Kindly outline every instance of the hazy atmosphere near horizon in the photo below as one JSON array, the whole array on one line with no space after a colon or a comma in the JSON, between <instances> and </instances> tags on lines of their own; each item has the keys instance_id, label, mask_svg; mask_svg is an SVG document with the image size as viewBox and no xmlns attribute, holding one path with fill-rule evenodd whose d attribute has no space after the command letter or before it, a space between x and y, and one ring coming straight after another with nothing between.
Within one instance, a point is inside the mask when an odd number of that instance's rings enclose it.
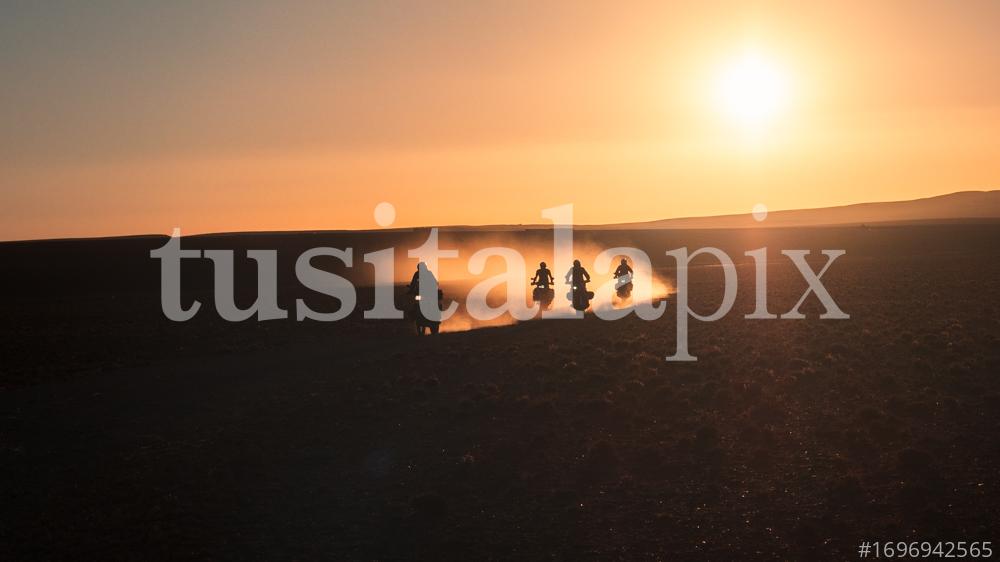
<instances>
[{"instance_id":1,"label":"hazy atmosphere near horizon","mask_svg":"<svg viewBox=\"0 0 1000 562\"><path fill-rule=\"evenodd\" d=\"M255 2L5 2L0 11L0 240L185 232L373 228L372 209L384 200L397 207L396 226L541 222L540 209L573 202L577 223L594 224L747 212L758 203L775 210L910 199L958 191L1000 187L1000 42L996 37L1000 3L989 0L954 2L898 1L856 2L305 2L292 5Z\"/></svg>"}]
</instances>

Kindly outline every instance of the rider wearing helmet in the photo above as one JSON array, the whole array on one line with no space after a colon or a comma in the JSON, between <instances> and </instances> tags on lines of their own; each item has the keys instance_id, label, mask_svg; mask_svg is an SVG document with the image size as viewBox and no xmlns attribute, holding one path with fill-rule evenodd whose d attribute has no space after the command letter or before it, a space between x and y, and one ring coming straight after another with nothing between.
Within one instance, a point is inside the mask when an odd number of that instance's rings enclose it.
<instances>
[{"instance_id":1,"label":"rider wearing helmet","mask_svg":"<svg viewBox=\"0 0 1000 562\"><path fill-rule=\"evenodd\" d=\"M541 262L539 265L539 269L537 269L535 275L531 280L532 284L544 289L548 288L550 284L556 282L551 272L547 267L545 262Z\"/></svg>"},{"instance_id":2,"label":"rider wearing helmet","mask_svg":"<svg viewBox=\"0 0 1000 562\"><path fill-rule=\"evenodd\" d=\"M591 279L589 273L582 266L580 260L574 260L572 268L566 273L566 282L568 283L572 282L574 286L583 288L585 284L590 282Z\"/></svg>"},{"instance_id":3,"label":"rider wearing helmet","mask_svg":"<svg viewBox=\"0 0 1000 562\"><path fill-rule=\"evenodd\" d=\"M617 268L614 273L614 278L617 279L629 275L633 275L633 270L628 264L626 258L622 258L620 264Z\"/></svg>"}]
</instances>

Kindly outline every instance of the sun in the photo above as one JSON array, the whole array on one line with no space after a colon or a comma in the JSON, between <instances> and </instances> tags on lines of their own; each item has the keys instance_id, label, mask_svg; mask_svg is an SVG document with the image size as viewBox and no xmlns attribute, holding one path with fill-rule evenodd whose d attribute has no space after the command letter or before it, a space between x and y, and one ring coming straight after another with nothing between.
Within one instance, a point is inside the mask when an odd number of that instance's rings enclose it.
<instances>
[{"instance_id":1,"label":"sun","mask_svg":"<svg viewBox=\"0 0 1000 562\"><path fill-rule=\"evenodd\" d=\"M779 63L755 51L747 51L734 58L720 68L714 82L712 95L715 106L729 122L747 131L758 132L770 124L786 107L789 101L790 87L788 74Z\"/></svg>"}]
</instances>

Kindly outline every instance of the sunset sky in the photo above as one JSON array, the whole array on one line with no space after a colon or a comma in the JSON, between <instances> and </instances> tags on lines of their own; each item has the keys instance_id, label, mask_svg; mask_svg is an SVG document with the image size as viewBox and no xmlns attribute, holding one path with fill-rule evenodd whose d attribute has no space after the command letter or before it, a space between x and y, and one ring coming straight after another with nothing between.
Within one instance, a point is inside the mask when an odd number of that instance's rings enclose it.
<instances>
[{"instance_id":1,"label":"sunset sky","mask_svg":"<svg viewBox=\"0 0 1000 562\"><path fill-rule=\"evenodd\" d=\"M382 200L396 205L397 225L541 223L540 209L573 202L578 224L748 212L758 202L774 210L921 197L962 190L1000 189L1000 1L773 2L551 2L247 2L3 2L0 13L0 240L151 233L313 229L376 228L372 210Z\"/></svg>"}]
</instances>

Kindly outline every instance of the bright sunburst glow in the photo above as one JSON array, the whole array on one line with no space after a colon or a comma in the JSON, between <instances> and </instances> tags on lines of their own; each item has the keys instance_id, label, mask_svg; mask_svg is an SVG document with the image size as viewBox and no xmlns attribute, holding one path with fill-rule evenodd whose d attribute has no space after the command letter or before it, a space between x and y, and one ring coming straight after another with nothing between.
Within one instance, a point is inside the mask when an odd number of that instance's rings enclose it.
<instances>
[{"instance_id":1,"label":"bright sunburst glow","mask_svg":"<svg viewBox=\"0 0 1000 562\"><path fill-rule=\"evenodd\" d=\"M722 67L715 80L713 96L717 108L733 123L748 131L756 132L772 122L775 117L788 103L790 85L787 75L779 65L756 52L747 52Z\"/></svg>"}]
</instances>

